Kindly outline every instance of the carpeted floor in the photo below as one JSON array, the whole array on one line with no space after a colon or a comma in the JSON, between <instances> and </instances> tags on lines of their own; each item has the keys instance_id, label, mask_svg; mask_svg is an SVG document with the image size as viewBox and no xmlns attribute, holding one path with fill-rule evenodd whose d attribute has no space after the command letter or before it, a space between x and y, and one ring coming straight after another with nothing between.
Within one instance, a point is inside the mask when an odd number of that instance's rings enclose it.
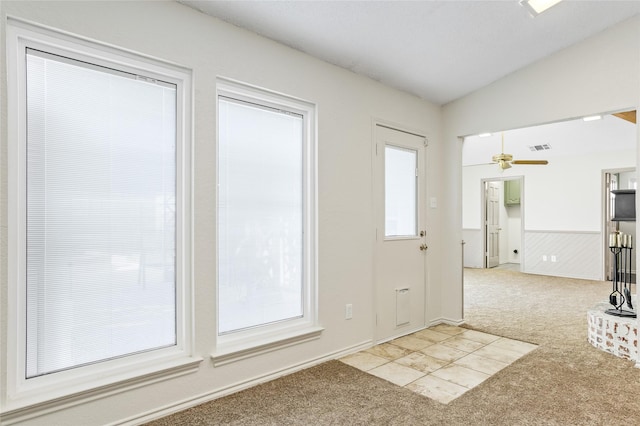
<instances>
[{"instance_id":1,"label":"carpeted floor","mask_svg":"<svg viewBox=\"0 0 640 426\"><path fill-rule=\"evenodd\" d=\"M640 424L640 371L633 363L593 348L586 340L586 311L595 304L606 299L610 291L610 283L531 275L505 270L469 270L465 271L465 313L466 327L505 337L536 343L540 347L449 404L444 405L375 377L337 361L332 361L181 412L156 421L152 425L497 425L603 425Z\"/></svg>"}]
</instances>

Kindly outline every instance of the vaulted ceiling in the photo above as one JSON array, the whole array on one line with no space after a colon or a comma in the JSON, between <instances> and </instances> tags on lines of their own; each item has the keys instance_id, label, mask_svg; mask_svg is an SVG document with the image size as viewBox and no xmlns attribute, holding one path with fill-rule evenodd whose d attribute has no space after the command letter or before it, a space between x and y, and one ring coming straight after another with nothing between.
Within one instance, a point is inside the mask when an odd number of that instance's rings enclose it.
<instances>
[{"instance_id":1,"label":"vaulted ceiling","mask_svg":"<svg viewBox=\"0 0 640 426\"><path fill-rule=\"evenodd\" d=\"M534 18L515 0L467 1L455 0L407 1L205 1L177 0L184 4L339 66L370 77L390 86L406 91L437 104L445 104L487 85L515 71L640 13L640 1L608 0L589 1L581 0L566 0Z\"/></svg>"}]
</instances>

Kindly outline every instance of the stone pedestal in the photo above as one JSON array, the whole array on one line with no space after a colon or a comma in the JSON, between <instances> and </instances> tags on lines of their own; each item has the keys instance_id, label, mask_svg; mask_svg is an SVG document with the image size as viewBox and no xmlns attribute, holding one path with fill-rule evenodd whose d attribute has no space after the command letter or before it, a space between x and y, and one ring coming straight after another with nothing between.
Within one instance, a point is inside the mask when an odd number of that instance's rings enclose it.
<instances>
[{"instance_id":1,"label":"stone pedestal","mask_svg":"<svg viewBox=\"0 0 640 426\"><path fill-rule=\"evenodd\" d=\"M638 354L638 319L632 318L619 317L606 314L605 310L611 308L611 305L607 303L602 303L597 305L592 309L588 311L588 340L593 346L622 358L635 361L639 361ZM637 299L633 299L634 306L637 306Z\"/></svg>"}]
</instances>

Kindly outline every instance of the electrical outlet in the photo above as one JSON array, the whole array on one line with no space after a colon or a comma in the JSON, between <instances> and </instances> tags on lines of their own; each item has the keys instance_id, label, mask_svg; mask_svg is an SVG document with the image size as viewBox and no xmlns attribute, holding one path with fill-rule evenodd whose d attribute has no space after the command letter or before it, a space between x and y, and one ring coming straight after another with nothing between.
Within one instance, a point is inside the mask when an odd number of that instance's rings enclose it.
<instances>
[{"instance_id":1,"label":"electrical outlet","mask_svg":"<svg viewBox=\"0 0 640 426\"><path fill-rule=\"evenodd\" d=\"M345 319L352 319L353 313L353 309L352 304L346 304L345 309Z\"/></svg>"},{"instance_id":2,"label":"electrical outlet","mask_svg":"<svg viewBox=\"0 0 640 426\"><path fill-rule=\"evenodd\" d=\"M554 255L552 255L551 258L551 262L556 262L557 260L556 256Z\"/></svg>"},{"instance_id":3,"label":"electrical outlet","mask_svg":"<svg viewBox=\"0 0 640 426\"><path fill-rule=\"evenodd\" d=\"M547 259L547 255L543 255L542 257L542 261L545 261L546 263Z\"/></svg>"}]
</instances>

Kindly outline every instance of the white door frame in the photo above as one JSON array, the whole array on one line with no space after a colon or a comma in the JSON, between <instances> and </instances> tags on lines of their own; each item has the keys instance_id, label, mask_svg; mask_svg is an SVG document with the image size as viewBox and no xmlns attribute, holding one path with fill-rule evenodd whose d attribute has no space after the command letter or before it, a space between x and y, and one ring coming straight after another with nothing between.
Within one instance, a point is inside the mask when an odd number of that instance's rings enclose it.
<instances>
[{"instance_id":1,"label":"white door frame","mask_svg":"<svg viewBox=\"0 0 640 426\"><path fill-rule=\"evenodd\" d=\"M501 243L503 233L501 225L502 223L502 217L501 213L502 207L500 200L504 201L504 183L501 181L486 181L484 189L485 200L485 204L484 208L485 218L483 233L485 238L484 253L484 260L483 264L486 269L496 267L500 265Z\"/></svg>"},{"instance_id":2,"label":"white door frame","mask_svg":"<svg viewBox=\"0 0 640 426\"><path fill-rule=\"evenodd\" d=\"M375 343L382 343L391 339L378 339L377 319L378 299L377 291L379 283L376 272L376 266L379 256L377 242L377 233L384 230L377 230L377 222L380 213L377 209L376 198L376 187L377 135L376 130L378 126L424 138L425 142L425 148L428 148L428 138L427 133L417 129L412 129L405 126L390 122L385 120L374 118L372 122L371 147L371 186L373 221L373 253L372 274L373 278L372 283L372 325L373 337L372 341ZM428 265L427 257L425 257L424 280L423 279L424 293L424 302L423 300L425 324L419 328L406 331L402 334L409 334L419 330L425 328L429 325L428 306L431 291L429 286L427 269ZM428 236L430 231L428 209L428 170L429 166L428 157L428 149L425 149L425 156L424 160L425 168L425 183L422 192L425 202L425 223L423 228L425 228Z\"/></svg>"},{"instance_id":3,"label":"white door frame","mask_svg":"<svg viewBox=\"0 0 640 426\"><path fill-rule=\"evenodd\" d=\"M481 206L481 228L482 242L481 246L483 263L483 268L487 268L487 261L485 249L486 247L486 206L487 202L485 189L488 182L493 182L513 180L519 180L521 193L520 204L521 211L520 232L521 235L520 240L521 242L519 251L520 257L520 272L525 271L525 249L524 238L525 234L524 230L525 216L525 179L523 175L516 175L514 176L503 177L483 178L480 180Z\"/></svg>"},{"instance_id":4,"label":"white door frame","mask_svg":"<svg viewBox=\"0 0 640 426\"><path fill-rule=\"evenodd\" d=\"M608 236L609 230L608 231L609 213L607 210L608 203L607 198L609 196L608 192L608 188L606 180L607 175L617 174L621 173L637 171L637 167L624 167L626 168L603 169L601 177L602 191L602 200L601 204L602 212L602 222L601 226L602 242L603 251L604 255L602 261L602 276L605 281L610 279L608 275L610 271L610 259L611 254L608 248L609 244Z\"/></svg>"}]
</instances>

